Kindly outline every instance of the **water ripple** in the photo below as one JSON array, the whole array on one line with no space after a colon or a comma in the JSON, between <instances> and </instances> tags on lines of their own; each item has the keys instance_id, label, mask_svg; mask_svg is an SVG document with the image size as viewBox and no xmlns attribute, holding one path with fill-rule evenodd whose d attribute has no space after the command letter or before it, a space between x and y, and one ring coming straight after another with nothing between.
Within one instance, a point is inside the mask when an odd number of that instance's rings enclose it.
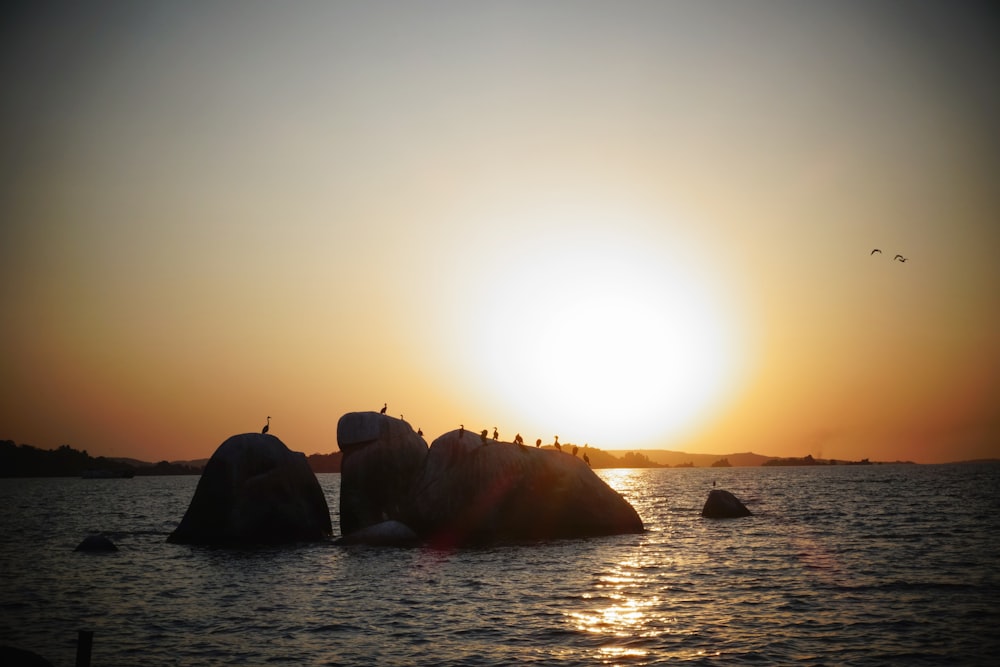
<instances>
[{"instance_id":1,"label":"water ripple","mask_svg":"<svg viewBox=\"0 0 1000 667\"><path fill-rule=\"evenodd\" d=\"M621 470L600 472L635 505L648 528L644 534L453 552L418 549L335 548L323 543L242 551L167 544L165 539L186 508L198 478L148 478L128 480L0 480L0 503L17 509L1 517L0 641L37 651L58 664L73 664L76 629L95 629L94 665L195 665L214 664L411 665L645 665L672 662L706 665L763 664L988 664L1000 651L1000 638L981 629L998 626L1000 524L996 515L999 466L875 466L850 468ZM702 520L699 510L714 481L751 504L755 516L733 521ZM101 531L119 545L118 553L98 556L71 551L89 531ZM327 497L337 499L339 475L320 475Z\"/></svg>"}]
</instances>

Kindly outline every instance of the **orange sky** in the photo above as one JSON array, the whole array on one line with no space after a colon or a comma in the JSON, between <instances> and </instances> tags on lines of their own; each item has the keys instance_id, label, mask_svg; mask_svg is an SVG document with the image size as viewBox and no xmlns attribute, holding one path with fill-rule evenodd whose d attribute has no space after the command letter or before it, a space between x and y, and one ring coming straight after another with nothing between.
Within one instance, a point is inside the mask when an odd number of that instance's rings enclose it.
<instances>
[{"instance_id":1,"label":"orange sky","mask_svg":"<svg viewBox=\"0 0 1000 667\"><path fill-rule=\"evenodd\" d=\"M68 444L91 453L154 460L206 457L231 434L270 427L290 448L308 453L333 451L340 414L383 406L433 437L458 426L594 446L926 462L1000 456L1000 89L1000 22L987 3L626 2L468 3L139 3L134 6L27 6L5 18L0 44L3 72L0 261L0 438L47 448Z\"/></svg>"}]
</instances>

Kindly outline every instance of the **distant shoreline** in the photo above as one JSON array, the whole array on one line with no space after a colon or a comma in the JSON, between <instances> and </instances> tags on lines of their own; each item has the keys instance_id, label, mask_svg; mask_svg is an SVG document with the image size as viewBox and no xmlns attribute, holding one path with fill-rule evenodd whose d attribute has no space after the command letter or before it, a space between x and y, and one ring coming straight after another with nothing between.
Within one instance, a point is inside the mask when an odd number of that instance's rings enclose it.
<instances>
[{"instance_id":1,"label":"distant shoreline","mask_svg":"<svg viewBox=\"0 0 1000 667\"><path fill-rule=\"evenodd\" d=\"M209 459L153 463L130 458L92 457L86 452L64 445L52 450L44 450L28 445L16 445L12 440L0 441L0 478L37 477L129 478L135 476L200 475ZM774 467L891 465L895 464L918 465L983 464L1000 463L1000 459L991 458L949 462L938 464L918 464L912 461L881 462L864 459L857 461L813 458L810 454L803 457L771 457L750 452L721 455L709 454L694 454L669 450L604 450L586 446L581 450L587 454L593 468L600 469ZM338 473L341 468L342 452L336 451L327 454L316 453L306 456L310 467L316 473Z\"/></svg>"}]
</instances>

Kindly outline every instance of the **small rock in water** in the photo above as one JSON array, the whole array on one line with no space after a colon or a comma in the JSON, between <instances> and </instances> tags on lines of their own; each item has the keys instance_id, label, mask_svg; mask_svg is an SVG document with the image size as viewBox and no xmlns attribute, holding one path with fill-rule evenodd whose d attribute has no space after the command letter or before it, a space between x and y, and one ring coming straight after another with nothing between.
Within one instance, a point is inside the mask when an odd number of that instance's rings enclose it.
<instances>
[{"instance_id":1,"label":"small rock in water","mask_svg":"<svg viewBox=\"0 0 1000 667\"><path fill-rule=\"evenodd\" d=\"M75 549L75 551L96 552L118 551L117 546L109 539L101 535L90 535L83 540Z\"/></svg>"},{"instance_id":2,"label":"small rock in water","mask_svg":"<svg viewBox=\"0 0 1000 667\"><path fill-rule=\"evenodd\" d=\"M0 664L10 667L53 667L51 662L37 654L30 651L10 646L5 645L0 647Z\"/></svg>"},{"instance_id":3,"label":"small rock in water","mask_svg":"<svg viewBox=\"0 0 1000 667\"><path fill-rule=\"evenodd\" d=\"M373 546L408 546L418 543L418 536L406 525L398 521L391 520L363 528L349 535L342 537L335 542L340 545L350 545L361 544Z\"/></svg>"},{"instance_id":4,"label":"small rock in water","mask_svg":"<svg viewBox=\"0 0 1000 667\"><path fill-rule=\"evenodd\" d=\"M708 497L701 513L702 517L711 518L738 518L752 515L750 510L734 495L731 492L719 489L710 490Z\"/></svg>"}]
</instances>

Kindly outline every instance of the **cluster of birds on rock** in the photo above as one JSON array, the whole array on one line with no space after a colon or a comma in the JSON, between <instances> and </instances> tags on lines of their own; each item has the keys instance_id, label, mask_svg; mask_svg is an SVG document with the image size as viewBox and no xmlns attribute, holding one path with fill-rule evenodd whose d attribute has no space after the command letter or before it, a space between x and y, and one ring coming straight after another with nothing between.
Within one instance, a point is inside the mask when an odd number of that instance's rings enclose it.
<instances>
[{"instance_id":1,"label":"cluster of birds on rock","mask_svg":"<svg viewBox=\"0 0 1000 667\"><path fill-rule=\"evenodd\" d=\"M523 437L518 432L511 443L526 451ZM484 429L479 433L482 443L485 445L489 444L489 433L488 429ZM555 434L553 445L556 450L562 452L562 446L559 442L559 436ZM493 427L492 441L499 441L499 434L497 426ZM458 436L460 438L464 437L465 431L464 424L460 424ZM572 449L572 455L576 457L579 451L579 447L573 444ZM590 460L585 451L582 457L589 467ZM540 448L542 444L542 439L538 438L535 443L535 448Z\"/></svg>"},{"instance_id":2,"label":"cluster of birds on rock","mask_svg":"<svg viewBox=\"0 0 1000 667\"><path fill-rule=\"evenodd\" d=\"M900 254L896 254L893 260L898 262L904 263L909 259ZM878 254L882 254L882 250L878 248L874 248L871 252L870 255Z\"/></svg>"}]
</instances>

